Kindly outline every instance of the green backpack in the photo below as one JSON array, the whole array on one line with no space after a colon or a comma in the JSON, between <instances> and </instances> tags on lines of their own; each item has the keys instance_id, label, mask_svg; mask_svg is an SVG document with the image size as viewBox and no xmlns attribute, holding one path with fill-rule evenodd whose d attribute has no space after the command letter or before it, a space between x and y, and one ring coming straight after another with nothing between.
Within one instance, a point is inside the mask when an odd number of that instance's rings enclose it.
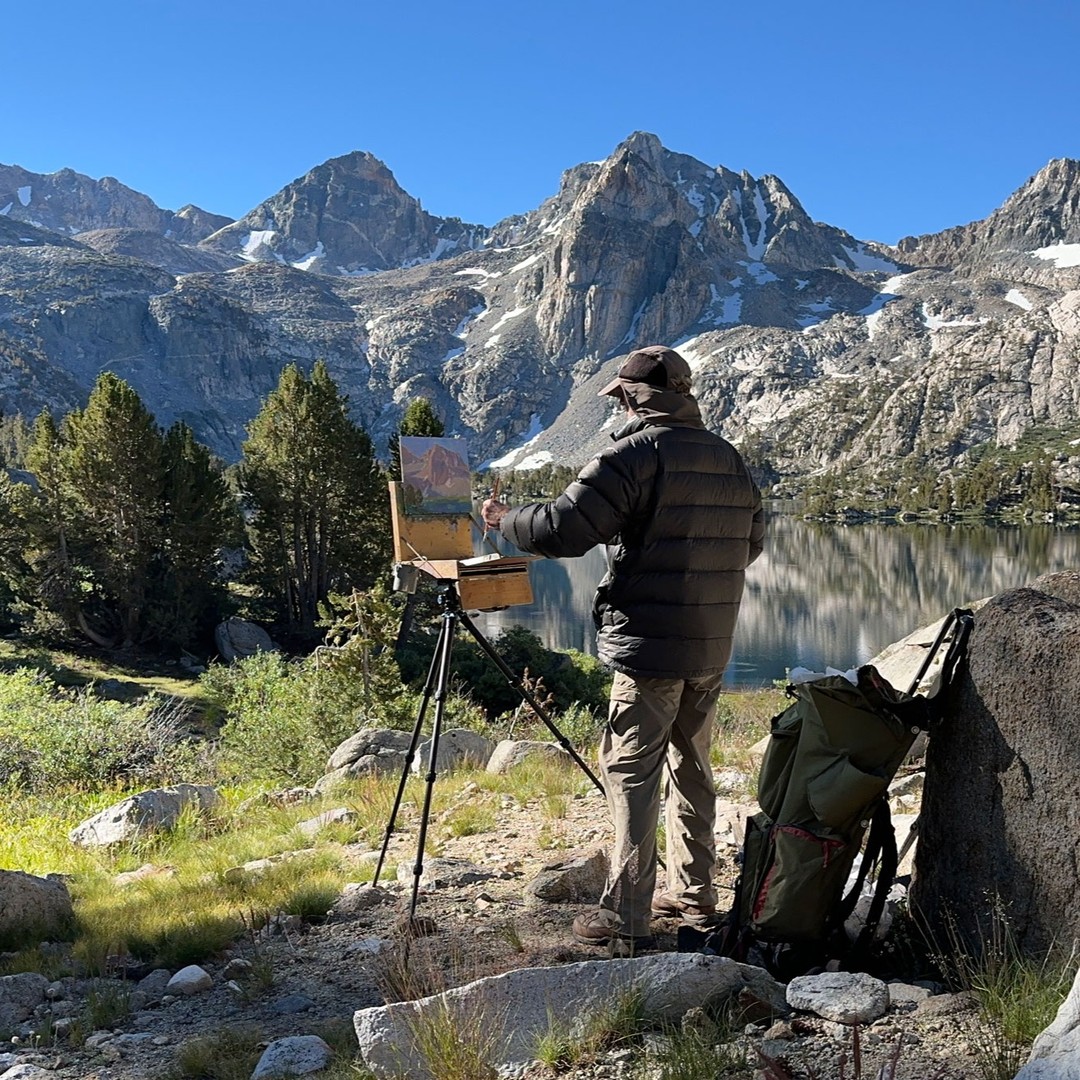
<instances>
[{"instance_id":1,"label":"green backpack","mask_svg":"<svg viewBox=\"0 0 1080 1080\"><path fill-rule=\"evenodd\" d=\"M948 684L963 653L972 624L971 613L957 609L950 615L907 693L896 689L870 665L858 669L856 685L841 674L787 687L793 704L772 720L770 741L760 769L758 788L759 813L748 819L740 875L727 924L704 943L705 950L744 959L755 945L769 966L795 974L841 956L850 961L870 945L897 869L897 852L887 799L887 788L920 731L929 731L942 717ZM878 863L877 885L857 941L851 947L844 933L844 923L853 912L871 868ZM914 693L942 643L951 632L951 641L943 663L941 686L932 699ZM858 855L863 855L855 881L847 888Z\"/></svg>"}]
</instances>

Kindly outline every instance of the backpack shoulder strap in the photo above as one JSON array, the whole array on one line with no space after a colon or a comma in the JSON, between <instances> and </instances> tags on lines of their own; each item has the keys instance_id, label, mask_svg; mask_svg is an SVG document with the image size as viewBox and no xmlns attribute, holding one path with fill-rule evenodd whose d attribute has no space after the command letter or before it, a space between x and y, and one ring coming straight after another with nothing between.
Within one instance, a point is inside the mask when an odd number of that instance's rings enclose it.
<instances>
[{"instance_id":1,"label":"backpack shoulder strap","mask_svg":"<svg viewBox=\"0 0 1080 1080\"><path fill-rule=\"evenodd\" d=\"M854 910L862 894L863 886L873 866L878 863L878 874L869 909L857 938L846 954L846 966L858 968L861 959L869 949L882 916L889 892L894 882L898 866L898 853L887 799L882 798L874 809L857 878L839 905L837 915L837 930L841 929Z\"/></svg>"}]
</instances>

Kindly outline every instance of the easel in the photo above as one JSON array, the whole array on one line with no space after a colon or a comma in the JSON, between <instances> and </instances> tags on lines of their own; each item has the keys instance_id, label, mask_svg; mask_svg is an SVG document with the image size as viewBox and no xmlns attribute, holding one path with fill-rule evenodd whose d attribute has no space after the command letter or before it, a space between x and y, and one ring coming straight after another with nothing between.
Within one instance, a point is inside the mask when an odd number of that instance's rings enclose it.
<instances>
[{"instance_id":1,"label":"easel","mask_svg":"<svg viewBox=\"0 0 1080 1080\"><path fill-rule=\"evenodd\" d=\"M533 556L472 556L472 518L467 515L459 517L406 515L403 484L391 481L390 488L395 561L411 566L440 582L441 626L376 867L372 885L379 881L430 702L436 703L422 806L407 927L413 930L438 760L438 751L448 690L453 644L458 625L463 626L602 795L603 785L557 727L535 695L509 667L475 625L466 610L494 610L533 601L527 566Z\"/></svg>"}]
</instances>

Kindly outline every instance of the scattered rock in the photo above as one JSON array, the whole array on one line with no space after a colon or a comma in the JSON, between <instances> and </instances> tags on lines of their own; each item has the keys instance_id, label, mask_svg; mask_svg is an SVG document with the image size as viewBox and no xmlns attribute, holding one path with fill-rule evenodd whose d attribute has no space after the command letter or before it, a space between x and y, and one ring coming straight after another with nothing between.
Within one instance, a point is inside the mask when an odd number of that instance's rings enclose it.
<instances>
[{"instance_id":1,"label":"scattered rock","mask_svg":"<svg viewBox=\"0 0 1080 1080\"><path fill-rule=\"evenodd\" d=\"M495 774L505 773L530 758L548 758L572 765L573 761L569 754L556 743L527 740L503 740L498 743L487 764L486 771Z\"/></svg>"},{"instance_id":2,"label":"scattered rock","mask_svg":"<svg viewBox=\"0 0 1080 1080\"><path fill-rule=\"evenodd\" d=\"M57 876L40 877L13 870L0 870L0 939L15 941L47 936L66 936L73 925L74 915L70 894L64 881Z\"/></svg>"},{"instance_id":3,"label":"scattered rock","mask_svg":"<svg viewBox=\"0 0 1080 1080\"><path fill-rule=\"evenodd\" d=\"M456 888L490 880L498 876L494 870L482 868L467 860L455 858L432 858L424 862L420 883L421 889L448 888ZM409 884L413 881L415 862L400 863L397 868L397 881Z\"/></svg>"},{"instance_id":4,"label":"scattered rock","mask_svg":"<svg viewBox=\"0 0 1080 1080\"><path fill-rule=\"evenodd\" d=\"M165 989L170 994L188 996L192 996L210 989L213 985L213 979L203 968L197 965L190 965L181 969L169 979Z\"/></svg>"},{"instance_id":5,"label":"scattered rock","mask_svg":"<svg viewBox=\"0 0 1080 1080\"><path fill-rule=\"evenodd\" d=\"M328 774L344 768L350 768L357 773L368 771L384 771L390 767L401 767L411 741L411 734L401 730L365 727L355 733L340 744L330 756L326 769Z\"/></svg>"},{"instance_id":6,"label":"scattered rock","mask_svg":"<svg viewBox=\"0 0 1080 1080\"><path fill-rule=\"evenodd\" d=\"M153 877L159 876L170 877L175 875L175 869L167 866L161 867L148 863L139 867L135 870L121 873L114 876L113 882L116 886L121 887Z\"/></svg>"},{"instance_id":7,"label":"scattered rock","mask_svg":"<svg viewBox=\"0 0 1080 1080\"><path fill-rule=\"evenodd\" d=\"M143 791L109 807L72 829L69 836L73 843L85 847L107 846L130 841L142 835L167 830L176 824L186 807L194 804L202 814L213 808L219 801L220 797L214 788L206 785L180 784L172 787Z\"/></svg>"},{"instance_id":8,"label":"scattered rock","mask_svg":"<svg viewBox=\"0 0 1080 1080\"><path fill-rule=\"evenodd\" d=\"M49 980L38 973L27 972L0 977L0 1030L11 1030L18 1024L28 1019L36 1008L44 1002Z\"/></svg>"},{"instance_id":9,"label":"scattered rock","mask_svg":"<svg viewBox=\"0 0 1080 1080\"><path fill-rule=\"evenodd\" d=\"M172 976L170 970L161 968L152 971L137 983L135 992L145 995L144 999L146 1003L159 1003L165 994Z\"/></svg>"},{"instance_id":10,"label":"scattered rock","mask_svg":"<svg viewBox=\"0 0 1080 1080\"><path fill-rule=\"evenodd\" d=\"M436 771L440 772L470 766L484 767L491 757L496 747L494 741L476 732L465 729L452 729L441 733ZM427 772L431 749L431 740L427 739L420 743L417 749L417 755L411 766L413 773Z\"/></svg>"},{"instance_id":11,"label":"scattered rock","mask_svg":"<svg viewBox=\"0 0 1080 1080\"><path fill-rule=\"evenodd\" d=\"M1080 1076L1080 973L1078 973L1070 991L1061 1005L1053 1021L1035 1040L1028 1061L1017 1075L1016 1080L1077 1080Z\"/></svg>"},{"instance_id":12,"label":"scattered rock","mask_svg":"<svg viewBox=\"0 0 1080 1080\"><path fill-rule=\"evenodd\" d=\"M320 1037L313 1035L302 1035L275 1040L266 1047L252 1074L251 1080L275 1080L304 1075L322 1070L329 1064L333 1056L332 1048Z\"/></svg>"},{"instance_id":13,"label":"scattered rock","mask_svg":"<svg viewBox=\"0 0 1080 1080\"><path fill-rule=\"evenodd\" d=\"M215 629L215 643L220 656L228 663L251 656L259 652L271 652L278 651L278 647L263 628L252 622L233 616L219 624Z\"/></svg>"},{"instance_id":14,"label":"scattered rock","mask_svg":"<svg viewBox=\"0 0 1080 1080\"><path fill-rule=\"evenodd\" d=\"M394 894L386 888L377 885L350 883L345 886L342 894L332 907L332 913L336 915L351 915L366 911L390 902L394 899Z\"/></svg>"},{"instance_id":15,"label":"scattered rock","mask_svg":"<svg viewBox=\"0 0 1080 1080\"><path fill-rule=\"evenodd\" d=\"M609 868L609 858L605 849L597 849L591 853L548 865L525 887L525 899L527 904L564 902L569 903L592 903L598 899L605 885Z\"/></svg>"},{"instance_id":16,"label":"scattered rock","mask_svg":"<svg viewBox=\"0 0 1080 1080\"><path fill-rule=\"evenodd\" d=\"M536 1033L548 1030L552 1023L570 1026L609 1006L613 997L632 989L642 993L645 1016L659 1020L679 1018L691 1008L735 994L747 985L763 999L782 995L782 988L763 971L724 958L687 953L668 953L623 960L591 961L556 967L525 968L477 981L436 996L357 1011L354 1020L361 1053L368 1067L380 1078L404 1074L415 1080L431 1076L415 1040L416 1023L427 1015L446 1014L459 1032L466 1033L482 1024L485 1040L492 1048L493 1063L505 1070L524 1066L534 1058Z\"/></svg>"},{"instance_id":17,"label":"scattered rock","mask_svg":"<svg viewBox=\"0 0 1080 1080\"><path fill-rule=\"evenodd\" d=\"M357 812L348 808L340 807L325 811L313 818L305 820L296 826L297 831L302 835L310 839L315 839L326 827L340 823L351 823L356 821L360 818Z\"/></svg>"},{"instance_id":18,"label":"scattered rock","mask_svg":"<svg viewBox=\"0 0 1080 1080\"><path fill-rule=\"evenodd\" d=\"M276 1015L291 1015L307 1011L315 1007L315 1002L308 996L298 993L292 993L276 1000L270 1006L270 1011Z\"/></svg>"},{"instance_id":19,"label":"scattered rock","mask_svg":"<svg viewBox=\"0 0 1080 1080\"><path fill-rule=\"evenodd\" d=\"M825 1019L844 1024L867 1024L883 1016L889 1008L889 990L885 983L866 974L854 972L828 972L817 975L803 976L792 979L787 988L787 1003L793 1008L811 1012Z\"/></svg>"},{"instance_id":20,"label":"scattered rock","mask_svg":"<svg viewBox=\"0 0 1080 1080\"><path fill-rule=\"evenodd\" d=\"M961 992L950 994L942 994L930 997L916 1006L915 1015L925 1017L945 1016L977 1010L980 1005L975 995L969 992Z\"/></svg>"},{"instance_id":21,"label":"scattered rock","mask_svg":"<svg viewBox=\"0 0 1080 1080\"><path fill-rule=\"evenodd\" d=\"M888 985L890 1008L917 1006L928 1000L932 995L927 988L901 982L890 982Z\"/></svg>"},{"instance_id":22,"label":"scattered rock","mask_svg":"<svg viewBox=\"0 0 1080 1080\"><path fill-rule=\"evenodd\" d=\"M49 1080L56 1075L30 1063L19 1063L9 1068L0 1075L0 1080Z\"/></svg>"},{"instance_id":23,"label":"scattered rock","mask_svg":"<svg viewBox=\"0 0 1080 1080\"><path fill-rule=\"evenodd\" d=\"M254 969L254 964L249 960L242 958L234 958L228 962L222 972L222 978L228 980L243 979L250 975Z\"/></svg>"}]
</instances>

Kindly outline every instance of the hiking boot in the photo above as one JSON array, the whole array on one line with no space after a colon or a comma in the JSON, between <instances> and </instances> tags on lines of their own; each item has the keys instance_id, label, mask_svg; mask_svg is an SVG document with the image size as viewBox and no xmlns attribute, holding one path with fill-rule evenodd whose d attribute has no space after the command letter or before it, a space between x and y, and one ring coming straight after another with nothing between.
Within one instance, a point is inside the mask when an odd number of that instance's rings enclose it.
<instances>
[{"instance_id":1,"label":"hiking boot","mask_svg":"<svg viewBox=\"0 0 1080 1080\"><path fill-rule=\"evenodd\" d=\"M651 949L654 945L654 938L650 935L633 936L623 933L619 930L617 915L606 909L598 908L579 915L573 920L572 933L575 940L583 944L597 946L606 946L613 942L626 945L635 950Z\"/></svg>"},{"instance_id":2,"label":"hiking boot","mask_svg":"<svg viewBox=\"0 0 1080 1080\"><path fill-rule=\"evenodd\" d=\"M659 893L654 896L651 907L653 917L668 917L681 919L684 923L697 927L707 927L717 924L717 914L715 906L701 906L680 900L668 893Z\"/></svg>"}]
</instances>

